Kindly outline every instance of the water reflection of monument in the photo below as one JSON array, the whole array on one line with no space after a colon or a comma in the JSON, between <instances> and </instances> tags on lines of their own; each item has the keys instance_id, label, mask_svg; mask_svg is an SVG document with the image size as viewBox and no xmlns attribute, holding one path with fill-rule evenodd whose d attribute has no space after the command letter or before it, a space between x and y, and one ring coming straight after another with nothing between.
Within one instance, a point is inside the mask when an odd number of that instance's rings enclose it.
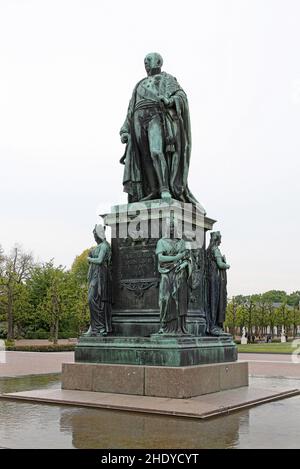
<instances>
[{"instance_id":1,"label":"water reflection of monument","mask_svg":"<svg viewBox=\"0 0 300 469\"><path fill-rule=\"evenodd\" d=\"M72 439L74 447L79 449L90 448L197 448L232 448L238 446L240 427L243 426L243 431L246 431L245 425L247 425L249 411L245 410L241 413L233 413L225 417L219 417L207 420L177 418L162 416L95 409L64 409L61 414L60 425L62 431L72 432Z\"/></svg>"}]
</instances>

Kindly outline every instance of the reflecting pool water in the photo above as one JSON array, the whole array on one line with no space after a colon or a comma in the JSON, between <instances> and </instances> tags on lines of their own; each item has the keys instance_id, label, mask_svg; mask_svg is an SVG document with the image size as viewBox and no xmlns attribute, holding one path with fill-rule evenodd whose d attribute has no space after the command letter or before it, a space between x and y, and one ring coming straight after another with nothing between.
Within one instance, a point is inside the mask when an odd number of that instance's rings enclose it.
<instances>
[{"instance_id":1,"label":"reflecting pool water","mask_svg":"<svg viewBox=\"0 0 300 469\"><path fill-rule=\"evenodd\" d=\"M188 448L300 448L300 396L291 398L263 405L229 415L206 420L199 420L96 409L65 406L38 404L0 400L0 447L17 448ZM54 388L60 386L59 375L6 379L0 380L0 392L9 392L40 388ZM300 380L261 378L251 378L255 385L274 388L280 385L289 388L300 387Z\"/></svg>"}]
</instances>

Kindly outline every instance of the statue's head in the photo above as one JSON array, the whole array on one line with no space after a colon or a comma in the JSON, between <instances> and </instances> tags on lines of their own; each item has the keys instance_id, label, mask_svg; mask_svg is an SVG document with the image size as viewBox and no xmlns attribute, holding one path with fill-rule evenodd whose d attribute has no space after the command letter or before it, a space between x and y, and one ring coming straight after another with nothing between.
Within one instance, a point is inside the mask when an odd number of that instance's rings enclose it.
<instances>
[{"instance_id":1,"label":"statue's head","mask_svg":"<svg viewBox=\"0 0 300 469\"><path fill-rule=\"evenodd\" d=\"M155 52L147 54L144 60L145 68L148 75L154 74L152 73L155 72L159 73L163 64L163 59L161 55L158 53Z\"/></svg>"},{"instance_id":2,"label":"statue's head","mask_svg":"<svg viewBox=\"0 0 300 469\"><path fill-rule=\"evenodd\" d=\"M99 224L97 225L95 225L95 227L93 231L94 237L97 244L100 244L104 239L105 241L105 227Z\"/></svg>"},{"instance_id":3,"label":"statue's head","mask_svg":"<svg viewBox=\"0 0 300 469\"><path fill-rule=\"evenodd\" d=\"M221 235L220 231L215 231L217 232L213 232L210 234L211 240L210 239L211 244L216 245L217 245L217 246L221 244Z\"/></svg>"}]
</instances>

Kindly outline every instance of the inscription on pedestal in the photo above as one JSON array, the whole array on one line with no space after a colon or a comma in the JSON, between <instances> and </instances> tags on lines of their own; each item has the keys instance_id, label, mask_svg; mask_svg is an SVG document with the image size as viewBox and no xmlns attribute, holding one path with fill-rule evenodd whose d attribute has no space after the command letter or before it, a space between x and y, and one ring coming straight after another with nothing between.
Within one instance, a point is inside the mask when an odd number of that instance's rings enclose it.
<instances>
[{"instance_id":1,"label":"inscription on pedestal","mask_svg":"<svg viewBox=\"0 0 300 469\"><path fill-rule=\"evenodd\" d=\"M121 250L120 255L121 270L120 273L120 280L133 279L144 279L150 276L154 277L157 276L157 272L156 263L155 253L148 250L141 249L137 248L127 248L125 251Z\"/></svg>"}]
</instances>

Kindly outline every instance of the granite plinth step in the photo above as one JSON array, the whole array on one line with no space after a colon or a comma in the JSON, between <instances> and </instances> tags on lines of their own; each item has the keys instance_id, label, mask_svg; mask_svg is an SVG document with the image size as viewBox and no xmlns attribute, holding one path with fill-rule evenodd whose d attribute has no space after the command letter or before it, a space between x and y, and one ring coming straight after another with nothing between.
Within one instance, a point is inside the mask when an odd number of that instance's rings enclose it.
<instances>
[{"instance_id":1,"label":"granite plinth step","mask_svg":"<svg viewBox=\"0 0 300 469\"><path fill-rule=\"evenodd\" d=\"M300 390L283 387L276 390L264 389L259 387L252 386L223 391L207 395L186 399L174 399L143 396L127 395L86 391L77 391L58 389L25 391L14 393L0 394L0 399L24 401L38 403L107 409L134 412L204 419L230 413L270 402L295 396L300 394Z\"/></svg>"},{"instance_id":2,"label":"granite plinth step","mask_svg":"<svg viewBox=\"0 0 300 469\"><path fill-rule=\"evenodd\" d=\"M185 335L181 336L163 335L155 334L149 337L122 337L118 336L96 337L81 337L75 349L75 362L86 363L99 363L118 364L179 367L182 366L193 366L203 364L233 362L237 360L237 346L233 341L232 336L208 337L201 337Z\"/></svg>"},{"instance_id":3,"label":"granite plinth step","mask_svg":"<svg viewBox=\"0 0 300 469\"><path fill-rule=\"evenodd\" d=\"M248 386L248 362L234 362L232 363L224 363L183 367L173 367L130 365L74 363L65 363L62 367L62 388L66 390L74 390L115 393L157 397L178 398L188 398L201 395L244 386Z\"/></svg>"}]
</instances>

